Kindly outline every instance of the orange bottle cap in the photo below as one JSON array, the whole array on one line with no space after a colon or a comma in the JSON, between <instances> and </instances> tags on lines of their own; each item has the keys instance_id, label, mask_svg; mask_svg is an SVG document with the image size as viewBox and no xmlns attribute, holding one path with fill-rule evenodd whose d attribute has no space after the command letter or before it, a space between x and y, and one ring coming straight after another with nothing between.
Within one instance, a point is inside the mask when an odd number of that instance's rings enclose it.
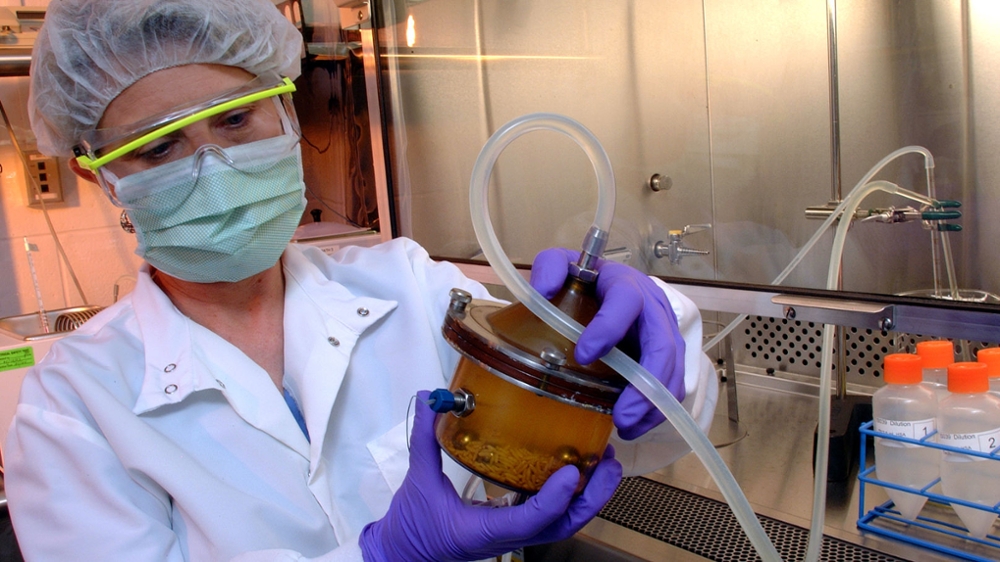
<instances>
[{"instance_id":1,"label":"orange bottle cap","mask_svg":"<svg viewBox=\"0 0 1000 562\"><path fill-rule=\"evenodd\" d=\"M947 340L934 340L916 343L916 353L924 358L924 368L931 369L945 368L955 362L954 351L954 346L952 342Z\"/></svg>"},{"instance_id":2,"label":"orange bottle cap","mask_svg":"<svg viewBox=\"0 0 1000 562\"><path fill-rule=\"evenodd\" d=\"M884 379L887 384L915 384L920 383L922 379L923 359L919 356L914 354L900 353L885 355L883 367Z\"/></svg>"},{"instance_id":3,"label":"orange bottle cap","mask_svg":"<svg viewBox=\"0 0 1000 562\"><path fill-rule=\"evenodd\" d=\"M983 363L973 362L961 362L952 364L948 368L948 391L954 393L974 393L985 392L989 390L989 385L987 373L987 365Z\"/></svg>"},{"instance_id":4,"label":"orange bottle cap","mask_svg":"<svg viewBox=\"0 0 1000 562\"><path fill-rule=\"evenodd\" d=\"M987 373L989 378L1000 378L1000 347L996 347L992 348L985 348L978 351L977 356L977 361L987 365Z\"/></svg>"}]
</instances>

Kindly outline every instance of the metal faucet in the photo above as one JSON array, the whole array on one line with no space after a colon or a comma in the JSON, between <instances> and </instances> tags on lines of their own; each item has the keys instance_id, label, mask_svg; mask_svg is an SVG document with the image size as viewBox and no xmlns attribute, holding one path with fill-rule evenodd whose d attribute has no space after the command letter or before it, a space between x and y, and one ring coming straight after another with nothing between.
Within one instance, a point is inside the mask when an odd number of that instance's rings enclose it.
<instances>
[{"instance_id":1,"label":"metal faucet","mask_svg":"<svg viewBox=\"0 0 1000 562\"><path fill-rule=\"evenodd\" d=\"M687 247L683 245L683 238L694 233L711 228L712 224L695 224L685 226L680 230L670 230L668 234L668 241L659 241L654 245L653 250L654 255L658 258L662 258L667 257L671 264L675 265L679 264L684 256L693 255L708 255L710 252L706 250L699 250Z\"/></svg>"}]
</instances>

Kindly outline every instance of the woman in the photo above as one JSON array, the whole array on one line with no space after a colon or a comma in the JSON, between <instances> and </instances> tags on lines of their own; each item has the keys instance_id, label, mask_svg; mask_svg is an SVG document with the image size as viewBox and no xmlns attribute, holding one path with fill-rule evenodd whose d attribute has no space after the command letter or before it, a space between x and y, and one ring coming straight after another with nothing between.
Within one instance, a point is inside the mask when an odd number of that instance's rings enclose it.
<instances>
[{"instance_id":1,"label":"woman","mask_svg":"<svg viewBox=\"0 0 1000 562\"><path fill-rule=\"evenodd\" d=\"M6 484L14 526L27 560L360 560L454 560L482 558L522 546L567 538L598 513L620 480L621 467L610 447L584 492L575 496L576 467L564 467L526 504L499 510L463 505L442 470L462 479L456 466L444 467L432 433L433 414L419 400L408 453L405 417L408 403L419 390L446 386L458 357L438 333L452 287L464 288L478 298L489 298L485 290L449 264L434 263L416 243L402 238L372 249L347 248L332 259L314 248L288 244L304 208L298 126L289 95L299 71L300 35L267 0L67 0L51 3L33 55L29 108L41 151L68 157L75 173L100 185L133 225L144 263L134 292L55 345L27 378L7 442ZM581 339L577 360L593 362L628 333L642 344L643 361L708 426L717 392L713 370L700 350L700 317L690 301L630 268L605 263L599 275L603 309ZM613 413L620 436L638 441L621 445L633 470L651 470L685 452L659 415L634 389L627 389ZM571 255L554 249L536 259L534 285L549 295L563 283Z\"/></svg>"}]
</instances>

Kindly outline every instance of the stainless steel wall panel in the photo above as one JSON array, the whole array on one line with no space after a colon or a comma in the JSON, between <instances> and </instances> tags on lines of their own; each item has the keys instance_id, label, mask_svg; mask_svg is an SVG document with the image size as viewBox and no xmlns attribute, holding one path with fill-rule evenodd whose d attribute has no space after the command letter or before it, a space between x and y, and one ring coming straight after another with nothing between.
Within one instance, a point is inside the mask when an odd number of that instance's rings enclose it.
<instances>
[{"instance_id":1,"label":"stainless steel wall panel","mask_svg":"<svg viewBox=\"0 0 1000 562\"><path fill-rule=\"evenodd\" d=\"M1000 30L1000 3L989 0L968 0L964 15L965 19L962 23L972 40L968 42L969 59L968 63L971 79L970 105L969 109L971 148L968 160L964 163L970 174L969 188L974 195L967 198L965 216L974 218L980 229L977 245L964 256L971 271L968 283L970 287L987 287L995 290L1000 281L1000 260L997 255L998 228L1000 212L1000 120Z\"/></svg>"},{"instance_id":2,"label":"stainless steel wall panel","mask_svg":"<svg viewBox=\"0 0 1000 562\"><path fill-rule=\"evenodd\" d=\"M759 284L771 283L821 224L805 218L805 208L830 200L832 161L826 2L811 0L675 0L567 1L431 0L396 4L384 55L399 66L392 95L405 115L388 117L396 135L396 163L410 178L397 186L412 203L410 233L436 256L466 258L478 256L467 208L468 182L476 156L490 133L512 118L535 112L557 112L579 120L596 134L610 155L618 183L617 212L610 245L630 248L631 264L658 275ZM996 150L1000 136L996 105L1000 82L999 10L988 0L838 0L837 5L841 179L845 195L875 163L897 148L918 143L934 153L938 196L963 202L962 232L950 235L960 287L1000 293L1000 276L990 252L1000 209ZM590 165L576 146L555 133L532 133L511 144L495 167L491 198L493 223L513 261L528 262L539 249L554 245L577 246L593 215L595 185ZM917 222L902 224L861 223L850 228L843 260L843 288L855 292L889 294L932 288L931 235ZM685 244L712 254L687 257L676 264L654 257L652 249L671 229L711 222L712 230L686 237ZM784 285L824 288L833 231L822 238ZM885 167L876 177L924 193L923 161L909 154ZM645 183L654 172L670 178L672 188L654 194ZM877 193L863 207L909 204ZM405 45L406 16L413 16L417 38L413 47Z\"/></svg>"}]
</instances>

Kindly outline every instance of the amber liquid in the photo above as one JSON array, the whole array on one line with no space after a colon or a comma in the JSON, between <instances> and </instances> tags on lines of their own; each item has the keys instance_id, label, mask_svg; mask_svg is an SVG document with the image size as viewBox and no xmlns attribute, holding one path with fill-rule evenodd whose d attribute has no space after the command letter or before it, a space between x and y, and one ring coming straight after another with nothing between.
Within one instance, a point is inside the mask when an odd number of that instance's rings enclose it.
<instances>
[{"instance_id":1,"label":"amber liquid","mask_svg":"<svg viewBox=\"0 0 1000 562\"><path fill-rule=\"evenodd\" d=\"M461 388L475 395L476 407L470 414L460 418L450 414L440 415L436 423L436 437L441 446L453 459L481 477L510 490L531 493L537 492L552 473L568 464L576 465L582 475L577 490L581 492L604 452L613 426L611 415L566 403L529 391L486 371L465 357L460 360L450 390Z\"/></svg>"}]
</instances>

